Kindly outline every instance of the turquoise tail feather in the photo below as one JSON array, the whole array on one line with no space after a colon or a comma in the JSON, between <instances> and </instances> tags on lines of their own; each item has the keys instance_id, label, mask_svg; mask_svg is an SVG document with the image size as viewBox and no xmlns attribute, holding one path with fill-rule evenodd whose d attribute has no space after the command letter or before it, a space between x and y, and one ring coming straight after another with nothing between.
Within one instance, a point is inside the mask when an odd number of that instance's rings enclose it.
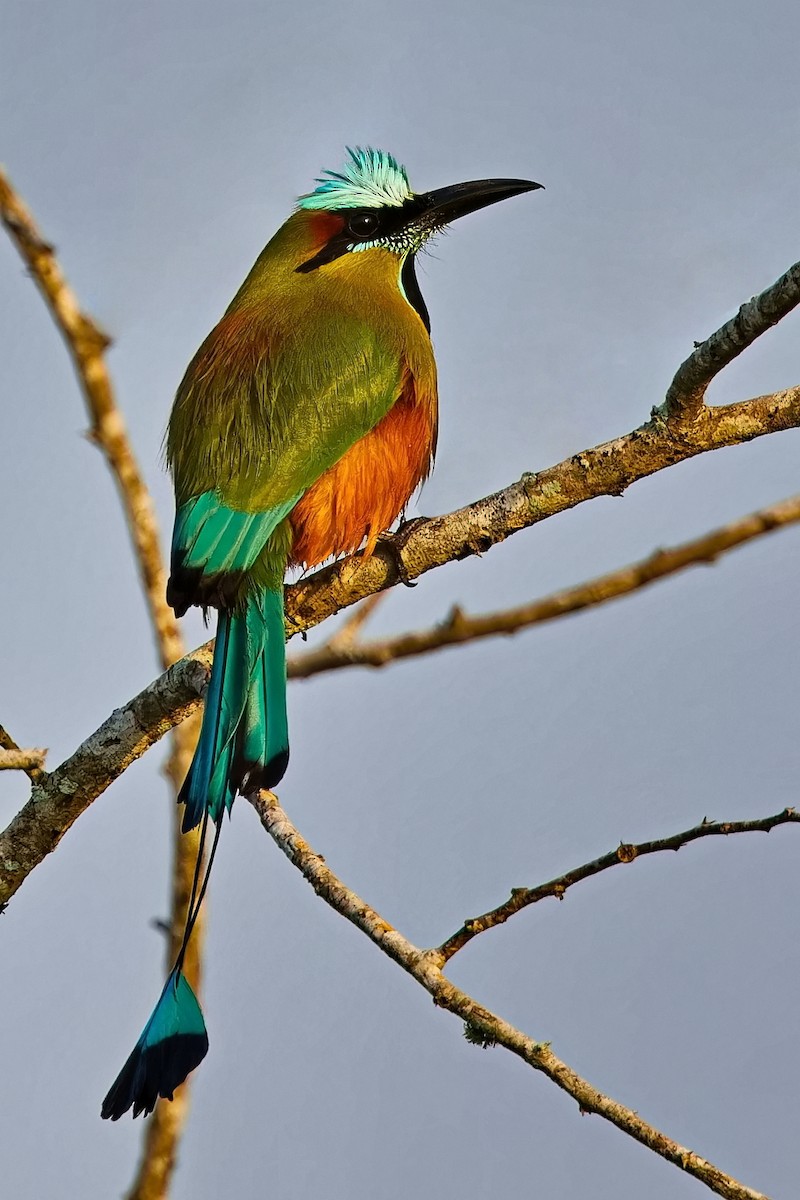
<instances>
[{"instance_id":1,"label":"turquoise tail feather","mask_svg":"<svg viewBox=\"0 0 800 1200\"><path fill-rule=\"evenodd\" d=\"M160 997L135 1047L103 1102L101 1116L105 1119L117 1120L132 1107L134 1117L151 1113L159 1097L172 1100L174 1091L203 1059L208 1049L208 1038L200 1006L180 967L176 967L170 974Z\"/></svg>"},{"instance_id":2,"label":"turquoise tail feather","mask_svg":"<svg viewBox=\"0 0 800 1200\"><path fill-rule=\"evenodd\" d=\"M178 798L186 805L182 827L185 832L201 824L200 843L187 923L178 957L148 1023L102 1105L101 1116L116 1120L132 1108L134 1117L151 1112L159 1096L171 1100L174 1090L202 1060L209 1046L201 1008L182 971L185 950L204 897L225 811L229 811L239 790L274 786L285 773L289 757L286 703L286 678L283 587L249 596L240 609L220 612L212 671L206 698L202 728L193 762ZM203 849L209 820L216 824L214 840L200 886Z\"/></svg>"},{"instance_id":3,"label":"turquoise tail feather","mask_svg":"<svg viewBox=\"0 0 800 1200\"><path fill-rule=\"evenodd\" d=\"M205 1057L209 1043L203 1015L198 1001L182 970L187 946L204 898L219 839L221 824L217 826L202 883L198 890L208 818L207 814L202 827L185 931L176 961L153 1011L129 1057L102 1103L101 1118L116 1121L132 1108L134 1117L151 1112L159 1098L171 1100L176 1089Z\"/></svg>"}]
</instances>

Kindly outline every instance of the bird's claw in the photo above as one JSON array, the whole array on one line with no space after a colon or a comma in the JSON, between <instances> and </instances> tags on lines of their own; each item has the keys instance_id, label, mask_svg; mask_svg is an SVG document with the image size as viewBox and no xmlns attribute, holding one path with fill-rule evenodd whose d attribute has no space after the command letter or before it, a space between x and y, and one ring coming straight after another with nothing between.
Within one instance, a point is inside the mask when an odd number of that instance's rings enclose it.
<instances>
[{"instance_id":1,"label":"bird's claw","mask_svg":"<svg viewBox=\"0 0 800 1200\"><path fill-rule=\"evenodd\" d=\"M397 573L401 583L407 587L412 588L417 586L418 580L410 577L409 571L402 557L402 553L412 533L420 526L426 524L427 518L417 517L402 522L395 533L386 537L385 544L390 551L394 560Z\"/></svg>"}]
</instances>

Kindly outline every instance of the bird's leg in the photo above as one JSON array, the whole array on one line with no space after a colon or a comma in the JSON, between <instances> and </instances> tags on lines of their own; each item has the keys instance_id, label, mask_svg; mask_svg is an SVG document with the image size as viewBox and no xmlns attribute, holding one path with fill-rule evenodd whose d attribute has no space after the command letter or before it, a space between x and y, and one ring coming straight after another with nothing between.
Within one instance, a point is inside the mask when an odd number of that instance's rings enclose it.
<instances>
[{"instance_id":1,"label":"bird's leg","mask_svg":"<svg viewBox=\"0 0 800 1200\"><path fill-rule=\"evenodd\" d=\"M402 557L402 553L410 537L416 529L428 522L426 517L417 517L409 520L403 520L395 533L383 535L380 539L384 544L391 554L394 560L398 576L403 585L407 587L417 587L418 580L410 578L409 571Z\"/></svg>"}]
</instances>

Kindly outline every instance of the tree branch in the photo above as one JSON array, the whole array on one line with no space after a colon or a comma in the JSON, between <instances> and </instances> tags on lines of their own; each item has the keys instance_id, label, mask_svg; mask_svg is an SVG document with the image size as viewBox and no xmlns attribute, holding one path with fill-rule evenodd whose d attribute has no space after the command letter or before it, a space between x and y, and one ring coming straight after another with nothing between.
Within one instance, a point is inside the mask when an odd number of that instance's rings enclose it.
<instances>
[{"instance_id":1,"label":"tree branch","mask_svg":"<svg viewBox=\"0 0 800 1200\"><path fill-rule=\"evenodd\" d=\"M478 917L467 919L459 929L437 948L437 952L445 963L478 935L505 922L517 912L548 897L563 899L568 888L613 867L631 863L639 857L665 851L677 851L686 845L701 838L753 832L769 832L777 826L800 822L800 812L790 807L777 814L759 819L724 822L711 822L706 819L690 829L669 837L636 844L621 843L617 849L534 888L514 888L506 902Z\"/></svg>"},{"instance_id":2,"label":"tree branch","mask_svg":"<svg viewBox=\"0 0 800 1200\"><path fill-rule=\"evenodd\" d=\"M271 793L264 792L248 797L266 830L319 896L335 911L347 919L422 986L432 997L435 1004L465 1021L468 1039L486 1046L499 1044L548 1077L576 1101L582 1113L595 1113L728 1200L767 1200L764 1195L742 1184L699 1155L677 1143L643 1120L637 1113L600 1092L554 1054L549 1044L533 1040L456 987L442 974L443 958L438 950L424 950L412 944L334 874L321 856L310 848Z\"/></svg>"},{"instance_id":3,"label":"tree branch","mask_svg":"<svg viewBox=\"0 0 800 1200\"><path fill-rule=\"evenodd\" d=\"M0 218L28 268L67 346L91 421L90 437L103 453L117 484L163 670L185 656L185 648L177 620L166 601L166 577L154 504L135 457L104 358L110 340L89 315L83 312L59 265L52 246L43 239L32 216L6 176L0 170ZM167 1195L177 1144L188 1108L186 1088L180 1088L172 1105L158 1105L152 1120L146 1126L143 1156L128 1200L160 1200ZM197 837L182 838L177 812L175 819L168 971L171 967L184 929L198 845ZM188 770L200 728L194 721L175 727L166 771L175 796ZM196 924L191 949L185 961L185 973L196 993L199 989L204 916Z\"/></svg>"},{"instance_id":4,"label":"tree branch","mask_svg":"<svg viewBox=\"0 0 800 1200\"><path fill-rule=\"evenodd\" d=\"M620 496L632 483L705 452L739 444L766 435L800 427L800 386L722 407L705 409L679 441L673 438L666 423L658 415L630 433L580 453L538 473L528 473L504 489L449 514L414 522L410 529L382 539L371 558L358 554L328 566L287 588L287 610L292 634L313 627L335 613L407 578L412 579L448 563L484 553L513 534L599 496Z\"/></svg>"},{"instance_id":5,"label":"tree branch","mask_svg":"<svg viewBox=\"0 0 800 1200\"><path fill-rule=\"evenodd\" d=\"M765 332L777 324L800 303L800 263L796 263L770 287L741 306L736 315L702 343L698 343L693 353L680 366L668 390L661 414L676 427L694 420L703 408L707 388L714 377L718 374Z\"/></svg>"},{"instance_id":6,"label":"tree branch","mask_svg":"<svg viewBox=\"0 0 800 1200\"><path fill-rule=\"evenodd\" d=\"M65 761L33 786L30 798L0 835L0 909L13 896L26 877L56 846L81 813L134 761L197 708L210 671L210 650L206 647L192 653L164 673L122 708L118 709Z\"/></svg>"},{"instance_id":7,"label":"tree branch","mask_svg":"<svg viewBox=\"0 0 800 1200\"><path fill-rule=\"evenodd\" d=\"M22 770L29 778L34 783L43 777L45 759L47 751L39 749L23 750L1 724L0 727L0 769L15 769ZM26 757L25 762L21 759L14 763L14 754Z\"/></svg>"},{"instance_id":8,"label":"tree branch","mask_svg":"<svg viewBox=\"0 0 800 1200\"><path fill-rule=\"evenodd\" d=\"M667 576L699 564L712 564L723 554L750 541L800 520L800 494L755 512L675 547L656 550L649 557L575 586L519 606L477 616L468 616L456 605L443 622L429 629L414 631L388 638L359 641L356 635L369 614L361 607L354 610L362 619L357 626L352 621L319 648L289 658L288 667L289 678L305 679L318 674L353 666L382 667L394 661L500 634L510 635L536 624L559 618L594 605L602 604L647 586Z\"/></svg>"}]
</instances>

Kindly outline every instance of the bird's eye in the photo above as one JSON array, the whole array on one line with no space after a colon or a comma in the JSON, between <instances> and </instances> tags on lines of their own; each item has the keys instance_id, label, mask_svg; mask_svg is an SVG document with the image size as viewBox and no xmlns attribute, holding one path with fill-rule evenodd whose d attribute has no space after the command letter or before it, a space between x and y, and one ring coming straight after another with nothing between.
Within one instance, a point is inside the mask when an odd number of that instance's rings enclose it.
<instances>
[{"instance_id":1,"label":"bird's eye","mask_svg":"<svg viewBox=\"0 0 800 1200\"><path fill-rule=\"evenodd\" d=\"M371 237L378 229L380 222L377 214L368 212L357 212L350 216L348 223L349 232L354 236L362 239Z\"/></svg>"}]
</instances>

